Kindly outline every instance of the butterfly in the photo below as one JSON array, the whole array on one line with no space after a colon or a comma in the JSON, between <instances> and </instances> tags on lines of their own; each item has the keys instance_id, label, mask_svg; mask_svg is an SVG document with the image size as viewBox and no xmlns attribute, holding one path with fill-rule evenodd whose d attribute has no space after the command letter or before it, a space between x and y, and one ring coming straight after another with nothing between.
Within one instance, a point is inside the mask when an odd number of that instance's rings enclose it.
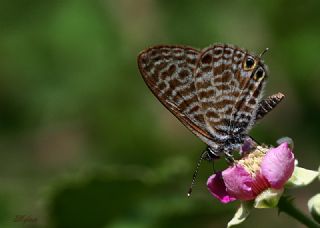
<instances>
[{"instance_id":1,"label":"butterfly","mask_svg":"<svg viewBox=\"0 0 320 228\"><path fill-rule=\"evenodd\" d=\"M233 151L239 151L245 140L250 137L248 133L254 124L277 106L284 97L281 92L262 99L262 92L265 86L268 75L268 70L262 59L264 52L259 55L252 54L245 50L229 44L215 44L201 50L186 46L172 45L162 45L154 46L144 50L139 54L137 59L140 72L147 85L160 102L192 132L206 144L208 149L200 156L208 161L224 155L231 160Z\"/></svg>"}]
</instances>

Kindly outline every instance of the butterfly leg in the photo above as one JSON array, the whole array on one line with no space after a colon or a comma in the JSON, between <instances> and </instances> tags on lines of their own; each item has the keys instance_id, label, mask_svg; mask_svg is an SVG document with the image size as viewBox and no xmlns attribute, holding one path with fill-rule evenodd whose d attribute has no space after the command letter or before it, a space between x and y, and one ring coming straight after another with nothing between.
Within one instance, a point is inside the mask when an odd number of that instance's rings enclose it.
<instances>
[{"instance_id":1,"label":"butterfly leg","mask_svg":"<svg viewBox=\"0 0 320 228\"><path fill-rule=\"evenodd\" d=\"M225 159L229 165L232 165L235 161L232 154L228 152L225 152Z\"/></svg>"},{"instance_id":2,"label":"butterfly leg","mask_svg":"<svg viewBox=\"0 0 320 228\"><path fill-rule=\"evenodd\" d=\"M212 160L216 160L220 158L220 156L216 155L216 154L213 149L209 146L208 145L205 151L206 153L205 160L211 161Z\"/></svg>"},{"instance_id":3,"label":"butterfly leg","mask_svg":"<svg viewBox=\"0 0 320 228\"><path fill-rule=\"evenodd\" d=\"M220 157L216 155L214 151L211 147L207 146L206 151L206 157L205 159L209 161L212 161L212 165L214 173L216 173L215 166L214 167L215 161L215 160L220 158Z\"/></svg>"},{"instance_id":4,"label":"butterfly leg","mask_svg":"<svg viewBox=\"0 0 320 228\"><path fill-rule=\"evenodd\" d=\"M215 164L214 159L212 162L213 173L216 173Z\"/></svg>"}]
</instances>

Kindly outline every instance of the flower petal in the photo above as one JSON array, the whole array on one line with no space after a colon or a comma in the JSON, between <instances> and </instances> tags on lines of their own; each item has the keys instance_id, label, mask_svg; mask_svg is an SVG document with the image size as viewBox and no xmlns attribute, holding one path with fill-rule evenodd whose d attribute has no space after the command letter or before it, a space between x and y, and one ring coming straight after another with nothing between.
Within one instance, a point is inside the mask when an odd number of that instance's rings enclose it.
<instances>
[{"instance_id":1,"label":"flower petal","mask_svg":"<svg viewBox=\"0 0 320 228\"><path fill-rule=\"evenodd\" d=\"M254 202L254 207L257 208L273 208L277 206L280 198L282 194L284 189L275 189L269 188L261 193L257 196Z\"/></svg>"},{"instance_id":2,"label":"flower petal","mask_svg":"<svg viewBox=\"0 0 320 228\"><path fill-rule=\"evenodd\" d=\"M275 148L270 149L267 153L263 159L261 163L261 174L267 179L270 184L272 188L279 189L283 187L283 186L291 176L293 172L294 168L294 156L287 142L282 143L282 144Z\"/></svg>"},{"instance_id":3,"label":"flower petal","mask_svg":"<svg viewBox=\"0 0 320 228\"><path fill-rule=\"evenodd\" d=\"M319 172L302 168L296 166L292 175L286 184L286 187L292 187L290 188L297 187L302 187L307 185L314 181L319 175Z\"/></svg>"},{"instance_id":4,"label":"flower petal","mask_svg":"<svg viewBox=\"0 0 320 228\"><path fill-rule=\"evenodd\" d=\"M252 208L252 201L242 201L240 207L237 211L234 216L229 222L227 226L228 228L239 224L243 222L249 215Z\"/></svg>"},{"instance_id":5,"label":"flower petal","mask_svg":"<svg viewBox=\"0 0 320 228\"><path fill-rule=\"evenodd\" d=\"M308 208L313 218L319 223L320 223L320 193L318 194L317 194L311 198L308 202Z\"/></svg>"},{"instance_id":6,"label":"flower petal","mask_svg":"<svg viewBox=\"0 0 320 228\"><path fill-rule=\"evenodd\" d=\"M224 181L222 177L222 173L221 172L217 172L208 178L207 183L208 190L209 190L212 195L218 199L223 203L228 203L233 201L237 199L236 198L232 196L226 191L226 187Z\"/></svg>"},{"instance_id":7,"label":"flower petal","mask_svg":"<svg viewBox=\"0 0 320 228\"><path fill-rule=\"evenodd\" d=\"M235 166L230 167L222 172L222 176L228 193L238 199L243 200L250 200L255 198L255 196L252 190L253 179L251 176L242 166L238 165L233 165Z\"/></svg>"}]
</instances>

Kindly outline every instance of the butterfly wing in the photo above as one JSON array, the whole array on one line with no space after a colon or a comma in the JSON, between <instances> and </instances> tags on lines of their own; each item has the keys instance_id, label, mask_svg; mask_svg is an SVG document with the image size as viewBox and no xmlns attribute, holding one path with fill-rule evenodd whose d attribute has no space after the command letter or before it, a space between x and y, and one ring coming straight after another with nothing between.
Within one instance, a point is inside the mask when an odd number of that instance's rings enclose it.
<instances>
[{"instance_id":1,"label":"butterfly wing","mask_svg":"<svg viewBox=\"0 0 320 228\"><path fill-rule=\"evenodd\" d=\"M255 116L260 96L264 84L262 80L258 83L252 79L252 72L243 70L242 64L248 53L241 49L225 44L218 44L203 50L200 55L197 64L195 72L195 86L197 90L198 98L200 102L207 130L215 137L216 143L216 153L227 152L238 148L243 143L243 136L248 130Z\"/></svg>"},{"instance_id":2,"label":"butterfly wing","mask_svg":"<svg viewBox=\"0 0 320 228\"><path fill-rule=\"evenodd\" d=\"M196 61L199 55L199 51L190 47L180 46L156 46L145 50L138 55L138 64L141 75L152 92L166 108L170 111L189 129L202 140L207 144L210 144L211 138L210 133L206 129L201 108L199 103L194 84L194 78L193 73L196 65Z\"/></svg>"}]
</instances>

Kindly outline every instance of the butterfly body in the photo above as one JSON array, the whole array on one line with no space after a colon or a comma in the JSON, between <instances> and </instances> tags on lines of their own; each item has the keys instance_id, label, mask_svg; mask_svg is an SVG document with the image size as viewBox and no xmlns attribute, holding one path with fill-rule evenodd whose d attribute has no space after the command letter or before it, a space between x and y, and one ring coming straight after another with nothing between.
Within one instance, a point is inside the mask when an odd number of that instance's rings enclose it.
<instances>
[{"instance_id":1,"label":"butterfly body","mask_svg":"<svg viewBox=\"0 0 320 228\"><path fill-rule=\"evenodd\" d=\"M224 44L216 44L200 50L184 46L155 46L141 52L138 57L138 65L142 76L149 88L164 106L170 111L192 132L208 145L207 159L211 159L224 154L230 156L234 150L239 150L254 123L274 108L284 98L283 94L279 93L262 100L262 92L265 86L267 75L267 68L260 57L232 45Z\"/></svg>"}]
</instances>

